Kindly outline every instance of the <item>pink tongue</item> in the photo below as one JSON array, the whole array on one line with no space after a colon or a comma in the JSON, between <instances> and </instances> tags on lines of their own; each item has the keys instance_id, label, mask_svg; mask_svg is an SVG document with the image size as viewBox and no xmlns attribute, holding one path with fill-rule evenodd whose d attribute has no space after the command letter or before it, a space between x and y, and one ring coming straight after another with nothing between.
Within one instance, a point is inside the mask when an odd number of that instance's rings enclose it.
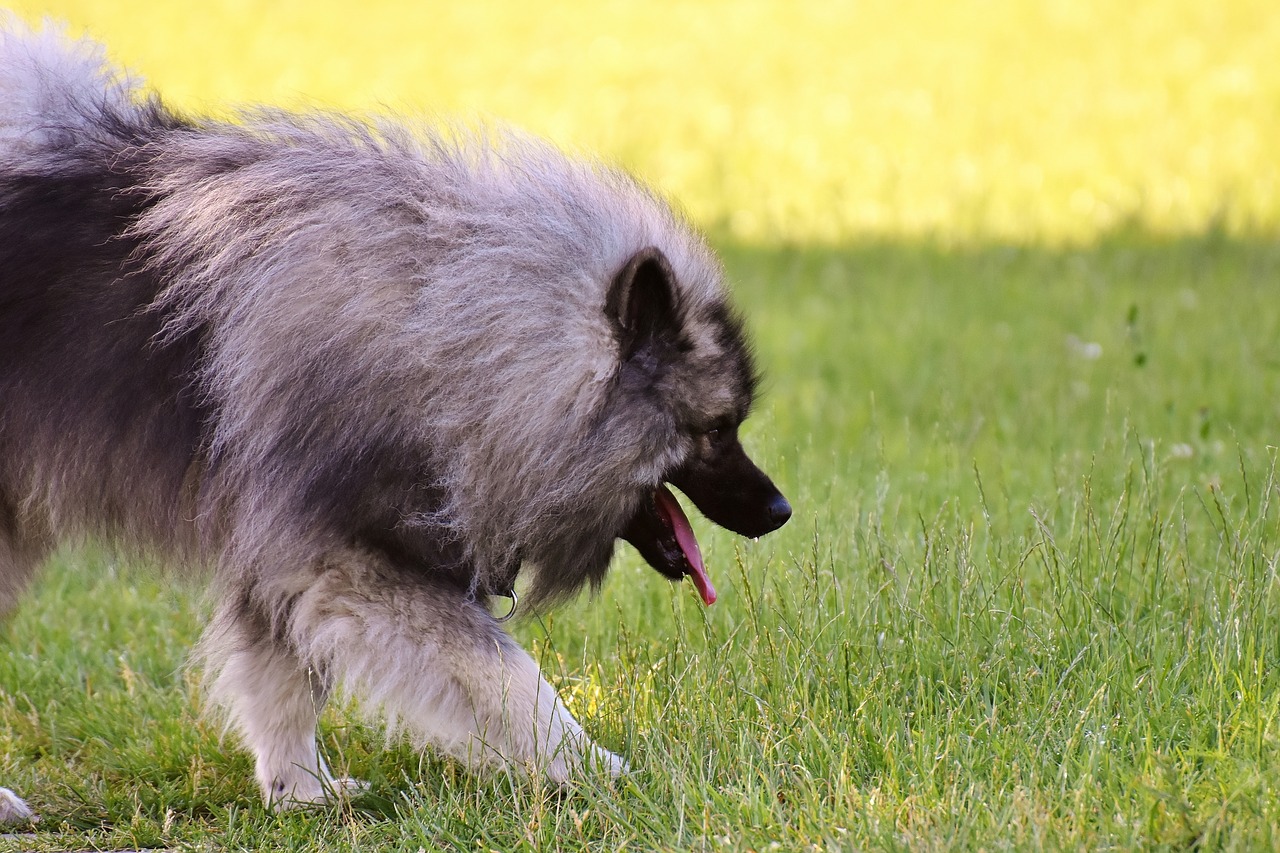
<instances>
[{"instance_id":1,"label":"pink tongue","mask_svg":"<svg viewBox=\"0 0 1280 853\"><path fill-rule=\"evenodd\" d=\"M659 486L655 493L655 498L658 509L672 527L678 544L692 571L690 576L705 605L709 606L716 601L717 595L706 572L698 544L688 520L678 502L665 486Z\"/></svg>"}]
</instances>

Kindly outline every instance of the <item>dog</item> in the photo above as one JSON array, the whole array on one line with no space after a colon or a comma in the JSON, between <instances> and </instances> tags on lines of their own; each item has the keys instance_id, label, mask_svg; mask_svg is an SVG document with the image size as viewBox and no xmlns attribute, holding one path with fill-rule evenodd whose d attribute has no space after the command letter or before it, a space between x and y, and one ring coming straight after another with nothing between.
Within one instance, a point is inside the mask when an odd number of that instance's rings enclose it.
<instances>
[{"instance_id":1,"label":"dog","mask_svg":"<svg viewBox=\"0 0 1280 853\"><path fill-rule=\"evenodd\" d=\"M274 809L327 802L361 785L333 775L316 749L316 713L340 689L414 739L477 768L509 768L563 782L594 768L621 775L626 761L593 742L486 605L490 597L520 595L537 609L601 584L620 538L668 579L690 578L706 605L717 596L673 486L714 523L749 538L775 531L792 515L788 501L747 456L737 436L759 382L741 317L730 304L721 267L703 239L653 191L618 169L572 156L516 131L426 127L386 118L256 109L229 121L180 115L108 62L100 44L7 19L0 42L0 609L11 607L57 542L88 537L177 566L211 569L217 604L196 653L213 699L256 761L256 781ZM8 791L0 806L11 821L30 812Z\"/></svg>"}]
</instances>

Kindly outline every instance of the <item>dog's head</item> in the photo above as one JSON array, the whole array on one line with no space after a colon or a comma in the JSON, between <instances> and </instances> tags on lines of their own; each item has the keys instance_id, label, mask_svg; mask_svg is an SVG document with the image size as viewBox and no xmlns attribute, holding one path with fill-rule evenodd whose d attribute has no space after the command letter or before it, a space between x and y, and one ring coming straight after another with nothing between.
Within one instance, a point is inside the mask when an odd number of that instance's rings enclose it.
<instances>
[{"instance_id":1,"label":"dog's head","mask_svg":"<svg viewBox=\"0 0 1280 853\"><path fill-rule=\"evenodd\" d=\"M667 484L681 491L708 519L737 534L755 538L780 528L791 516L790 503L744 452L737 430L749 412L758 380L739 320L722 300L687 300L665 255L651 247L635 254L612 281L605 306L620 345L620 392L650 411L649 432L642 441L655 464L648 469L648 481L640 485L636 511L617 535L634 546L653 568L674 581L690 575L706 605L716 600L693 530Z\"/></svg>"}]
</instances>

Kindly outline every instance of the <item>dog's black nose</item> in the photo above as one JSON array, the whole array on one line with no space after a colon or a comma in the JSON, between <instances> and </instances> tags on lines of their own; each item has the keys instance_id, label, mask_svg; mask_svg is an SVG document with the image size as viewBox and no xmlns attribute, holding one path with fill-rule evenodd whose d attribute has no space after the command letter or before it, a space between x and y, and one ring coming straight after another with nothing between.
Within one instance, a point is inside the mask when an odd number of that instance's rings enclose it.
<instances>
[{"instance_id":1,"label":"dog's black nose","mask_svg":"<svg viewBox=\"0 0 1280 853\"><path fill-rule=\"evenodd\" d=\"M792 507L783 495L779 494L771 500L767 508L769 518L775 529L780 527L788 521L792 514Z\"/></svg>"}]
</instances>

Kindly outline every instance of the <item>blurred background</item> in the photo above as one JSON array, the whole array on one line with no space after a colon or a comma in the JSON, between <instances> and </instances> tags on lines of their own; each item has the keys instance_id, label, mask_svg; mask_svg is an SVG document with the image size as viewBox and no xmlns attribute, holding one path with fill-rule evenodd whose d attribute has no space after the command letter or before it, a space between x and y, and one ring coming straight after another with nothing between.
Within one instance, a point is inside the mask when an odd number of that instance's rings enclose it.
<instances>
[{"instance_id":1,"label":"blurred background","mask_svg":"<svg viewBox=\"0 0 1280 853\"><path fill-rule=\"evenodd\" d=\"M147 79L173 104L199 112L249 102L422 112L472 120L500 119L622 162L677 198L701 225L736 240L802 243L908 236L944 241L1078 242L1132 224L1157 234L1182 234L1222 226L1237 234L1273 230L1280 221L1280 17L1268 0L1171 0L1122 4L1100 0L861 0L857 2L498 2L450 3L209 0L195 4L110 0L22 0L15 8L26 17L51 16L107 42L113 57Z\"/></svg>"}]
</instances>

